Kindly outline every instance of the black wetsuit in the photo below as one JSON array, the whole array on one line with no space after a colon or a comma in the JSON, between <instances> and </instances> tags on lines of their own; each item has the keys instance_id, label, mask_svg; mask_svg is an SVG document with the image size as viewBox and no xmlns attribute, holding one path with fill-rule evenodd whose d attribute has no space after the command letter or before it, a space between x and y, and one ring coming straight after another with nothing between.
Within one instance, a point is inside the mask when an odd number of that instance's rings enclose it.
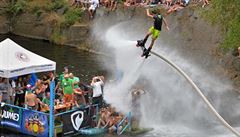
<instances>
[{"instance_id":1,"label":"black wetsuit","mask_svg":"<svg viewBox=\"0 0 240 137\"><path fill-rule=\"evenodd\" d=\"M156 29L160 31L161 31L162 27L162 23L163 19L162 15L158 14L160 15L155 15L153 16L154 22L154 29Z\"/></svg>"}]
</instances>

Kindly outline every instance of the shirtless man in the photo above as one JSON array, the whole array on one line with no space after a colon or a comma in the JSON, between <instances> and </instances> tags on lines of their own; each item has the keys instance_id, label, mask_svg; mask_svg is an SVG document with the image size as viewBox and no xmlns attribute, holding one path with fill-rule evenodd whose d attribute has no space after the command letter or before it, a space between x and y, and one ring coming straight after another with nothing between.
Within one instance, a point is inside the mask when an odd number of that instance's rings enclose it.
<instances>
[{"instance_id":1,"label":"shirtless man","mask_svg":"<svg viewBox=\"0 0 240 137\"><path fill-rule=\"evenodd\" d=\"M33 91L28 90L26 95L25 96L25 105L26 105L28 109L37 110L37 105L38 107L37 103L38 104L37 96L36 95L31 92Z\"/></svg>"}]
</instances>

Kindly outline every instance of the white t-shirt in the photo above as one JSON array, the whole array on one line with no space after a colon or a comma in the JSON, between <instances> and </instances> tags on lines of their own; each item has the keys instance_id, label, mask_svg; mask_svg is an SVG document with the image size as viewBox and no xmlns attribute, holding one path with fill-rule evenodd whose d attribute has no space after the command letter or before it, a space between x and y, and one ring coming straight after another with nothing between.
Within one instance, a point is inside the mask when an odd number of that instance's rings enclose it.
<instances>
[{"instance_id":1,"label":"white t-shirt","mask_svg":"<svg viewBox=\"0 0 240 137\"><path fill-rule=\"evenodd\" d=\"M90 0L91 6L94 6L96 9L98 7L99 1L97 0Z\"/></svg>"},{"instance_id":2,"label":"white t-shirt","mask_svg":"<svg viewBox=\"0 0 240 137\"><path fill-rule=\"evenodd\" d=\"M92 86L93 86L93 97L98 97L102 95L102 85L104 84L103 81L97 81L99 82L95 82Z\"/></svg>"}]
</instances>

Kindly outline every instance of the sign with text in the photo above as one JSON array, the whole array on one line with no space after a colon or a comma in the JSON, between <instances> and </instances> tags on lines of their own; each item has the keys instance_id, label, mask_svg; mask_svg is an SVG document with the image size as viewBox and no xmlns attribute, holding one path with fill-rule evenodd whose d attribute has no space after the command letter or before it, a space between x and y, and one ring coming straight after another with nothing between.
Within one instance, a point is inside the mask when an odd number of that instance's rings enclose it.
<instances>
[{"instance_id":1,"label":"sign with text","mask_svg":"<svg viewBox=\"0 0 240 137\"><path fill-rule=\"evenodd\" d=\"M12 106L5 104L5 105L1 107L1 125L4 126L11 127L17 129L21 129L21 116L22 110L20 108Z\"/></svg>"},{"instance_id":2,"label":"sign with text","mask_svg":"<svg viewBox=\"0 0 240 137\"><path fill-rule=\"evenodd\" d=\"M48 119L46 114L37 112L30 110L24 110L23 113L22 128L22 132L28 134L36 136L48 136Z\"/></svg>"}]
</instances>

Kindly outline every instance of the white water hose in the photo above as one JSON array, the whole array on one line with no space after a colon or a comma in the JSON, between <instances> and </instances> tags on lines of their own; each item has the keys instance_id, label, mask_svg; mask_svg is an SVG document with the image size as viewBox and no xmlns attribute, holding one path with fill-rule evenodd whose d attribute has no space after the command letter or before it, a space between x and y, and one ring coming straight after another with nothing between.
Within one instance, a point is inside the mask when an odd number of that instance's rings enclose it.
<instances>
[{"instance_id":1,"label":"white water hose","mask_svg":"<svg viewBox=\"0 0 240 137\"><path fill-rule=\"evenodd\" d=\"M151 52L152 54L160 58L167 63L181 74L193 87L201 97L208 107L213 114L219 119L221 123L237 136L240 137L240 133L226 122L223 118L215 109L205 96L202 92L192 80L189 76L176 65L172 62L163 56L152 51Z\"/></svg>"}]
</instances>

